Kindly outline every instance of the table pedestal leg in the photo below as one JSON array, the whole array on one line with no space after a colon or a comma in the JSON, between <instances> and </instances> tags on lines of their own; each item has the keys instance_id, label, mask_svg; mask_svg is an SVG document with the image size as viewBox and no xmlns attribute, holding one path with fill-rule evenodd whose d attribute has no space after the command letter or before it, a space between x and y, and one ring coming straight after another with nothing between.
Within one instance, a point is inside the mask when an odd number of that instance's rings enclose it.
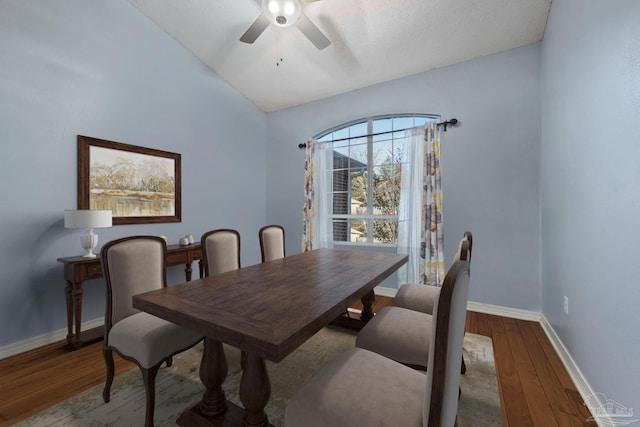
<instances>
[{"instance_id":1,"label":"table pedestal leg","mask_svg":"<svg viewBox=\"0 0 640 427\"><path fill-rule=\"evenodd\" d=\"M227 409L227 400L222 385L228 373L228 365L221 341L205 338L204 343L204 351L200 367L200 379L206 389L199 406L200 411L203 415L212 417L224 413Z\"/></svg>"},{"instance_id":2,"label":"table pedestal leg","mask_svg":"<svg viewBox=\"0 0 640 427\"><path fill-rule=\"evenodd\" d=\"M374 315L372 308L373 304L375 301L375 295L374 290L372 290L360 299L363 305L363 309L361 313L360 319L363 321L368 322Z\"/></svg>"},{"instance_id":3,"label":"table pedestal leg","mask_svg":"<svg viewBox=\"0 0 640 427\"><path fill-rule=\"evenodd\" d=\"M246 413L243 422L243 426L256 426L265 427L270 425L266 414L264 410L270 396L271 387L264 359L249 352L246 357L244 369L240 385L239 396L245 408Z\"/></svg>"}]
</instances>

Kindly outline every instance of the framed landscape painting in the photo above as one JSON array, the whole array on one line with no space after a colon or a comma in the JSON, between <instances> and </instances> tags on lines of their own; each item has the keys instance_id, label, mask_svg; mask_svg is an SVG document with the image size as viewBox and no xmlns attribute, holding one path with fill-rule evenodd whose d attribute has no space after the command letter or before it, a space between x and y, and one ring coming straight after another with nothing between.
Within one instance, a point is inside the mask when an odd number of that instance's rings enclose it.
<instances>
[{"instance_id":1,"label":"framed landscape painting","mask_svg":"<svg viewBox=\"0 0 640 427\"><path fill-rule=\"evenodd\" d=\"M181 158L180 154L78 135L78 209L112 210L113 225L152 223L181 222Z\"/></svg>"}]
</instances>

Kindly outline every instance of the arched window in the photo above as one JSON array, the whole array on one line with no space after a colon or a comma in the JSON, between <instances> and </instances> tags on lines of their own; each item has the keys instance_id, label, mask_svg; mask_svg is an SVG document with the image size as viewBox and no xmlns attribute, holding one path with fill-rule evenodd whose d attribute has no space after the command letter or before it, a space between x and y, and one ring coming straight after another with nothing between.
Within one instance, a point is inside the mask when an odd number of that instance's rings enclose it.
<instances>
[{"instance_id":1,"label":"arched window","mask_svg":"<svg viewBox=\"0 0 640 427\"><path fill-rule=\"evenodd\" d=\"M349 244L382 245L396 246L398 239L398 209L400 198L401 169L403 161L405 130L417 126L423 126L429 121L438 120L439 116L424 114L394 114L361 119L337 126L319 133L313 138L319 143L332 144L333 160L332 173L333 181L332 197L333 203L333 245Z\"/></svg>"}]
</instances>

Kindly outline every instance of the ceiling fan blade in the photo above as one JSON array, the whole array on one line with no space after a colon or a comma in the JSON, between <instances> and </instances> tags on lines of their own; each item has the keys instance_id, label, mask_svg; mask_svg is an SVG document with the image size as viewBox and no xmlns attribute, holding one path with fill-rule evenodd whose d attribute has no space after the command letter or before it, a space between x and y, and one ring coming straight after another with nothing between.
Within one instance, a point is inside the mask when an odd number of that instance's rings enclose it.
<instances>
[{"instance_id":1,"label":"ceiling fan blade","mask_svg":"<svg viewBox=\"0 0 640 427\"><path fill-rule=\"evenodd\" d=\"M297 28L315 45L318 50L321 50L325 48L330 45L330 41L324 35L306 16L304 13L302 13L296 23Z\"/></svg>"},{"instance_id":2,"label":"ceiling fan blade","mask_svg":"<svg viewBox=\"0 0 640 427\"><path fill-rule=\"evenodd\" d=\"M262 11L257 18L252 24L245 32L240 39L240 41L251 44L258 38L270 23L269 19L267 17Z\"/></svg>"}]
</instances>

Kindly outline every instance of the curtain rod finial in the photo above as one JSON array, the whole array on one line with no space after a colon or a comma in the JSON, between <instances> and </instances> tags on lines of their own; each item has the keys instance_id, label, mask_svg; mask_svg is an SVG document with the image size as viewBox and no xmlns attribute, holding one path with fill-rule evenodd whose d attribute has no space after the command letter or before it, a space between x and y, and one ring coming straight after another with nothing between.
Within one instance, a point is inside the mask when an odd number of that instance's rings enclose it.
<instances>
[{"instance_id":1,"label":"curtain rod finial","mask_svg":"<svg viewBox=\"0 0 640 427\"><path fill-rule=\"evenodd\" d=\"M306 148L307 144L306 146L306 143L300 143L299 145L298 143L298 148L301 149Z\"/></svg>"},{"instance_id":2,"label":"curtain rod finial","mask_svg":"<svg viewBox=\"0 0 640 427\"><path fill-rule=\"evenodd\" d=\"M451 119L437 124L439 125L443 125L443 129L445 133L446 132L448 126L452 127L458 124L458 119L454 118Z\"/></svg>"}]
</instances>

